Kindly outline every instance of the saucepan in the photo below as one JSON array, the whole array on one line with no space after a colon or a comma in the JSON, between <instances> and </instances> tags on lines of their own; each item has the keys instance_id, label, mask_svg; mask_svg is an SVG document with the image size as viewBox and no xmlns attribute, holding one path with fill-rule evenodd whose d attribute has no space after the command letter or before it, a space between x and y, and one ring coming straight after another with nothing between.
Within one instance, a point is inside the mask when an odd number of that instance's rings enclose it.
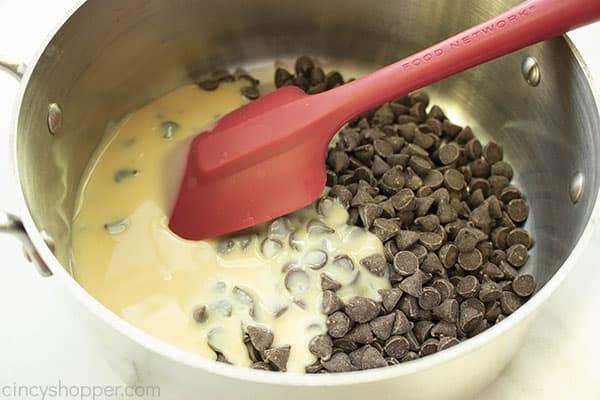
<instances>
[{"instance_id":1,"label":"saucepan","mask_svg":"<svg viewBox=\"0 0 600 400\"><path fill-rule=\"evenodd\" d=\"M0 212L0 229L21 237L27 254L40 271L62 282L65 312L75 312L104 356L128 384L160 384L163 398L242 398L281 399L340 398L467 399L490 383L514 355L539 309L571 270L591 235L590 217L599 212L597 200L600 183L600 119L598 103L584 63L567 36L558 37L481 66L427 88L434 103L441 104L455 122L470 124L480 136L503 144L507 158L518 172L517 183L526 193L532 212L527 226L536 241L526 271L534 274L540 286L533 298L499 325L451 349L397 366L349 373L309 375L248 370L207 360L167 345L126 323L85 292L76 282L77 269L70 261L70 228L76 191L85 166L110 121L116 121L139 106L189 80L190 74L222 67L255 67L309 53L336 68L371 70L390 63L516 5L517 1L446 0L442 1L399 0L307 0L300 2L268 0L173 1L155 0L89 0L80 3L51 36L28 67L2 60L0 65L22 80L9 139L19 186L1 190L17 196L22 206L19 217Z\"/></svg>"}]
</instances>

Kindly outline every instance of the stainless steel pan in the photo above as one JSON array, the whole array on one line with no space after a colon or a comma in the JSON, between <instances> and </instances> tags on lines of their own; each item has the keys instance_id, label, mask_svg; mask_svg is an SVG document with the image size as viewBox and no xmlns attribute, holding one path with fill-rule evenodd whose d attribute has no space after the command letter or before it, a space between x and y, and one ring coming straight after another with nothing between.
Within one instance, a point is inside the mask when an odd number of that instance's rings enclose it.
<instances>
[{"instance_id":1,"label":"stainless steel pan","mask_svg":"<svg viewBox=\"0 0 600 400\"><path fill-rule=\"evenodd\" d=\"M85 292L74 279L70 258L70 225L76 189L86 162L102 136L108 121L115 121L134 108L186 81L192 71L207 71L215 67L255 66L306 53L330 62L332 66L375 69L511 7L516 1L434 0L339 0L294 2L270 0L173 1L155 0L91 0L81 3L40 50L28 69L19 64L0 61L0 65L22 79L10 140L19 186L2 190L19 195L22 208L19 218L0 212L0 229L20 236L30 257L43 274L51 274L64 283L64 312L77 312L101 351L127 382L160 384L164 399L204 398L219 399L255 397L265 399L343 398L466 399L493 380L514 354L538 310L572 268L591 235L590 217L598 212L597 197L600 184L600 119L598 106L586 68L567 37L553 39L446 80L428 88L434 101L444 106L454 120L471 125L477 133L503 144L531 204L530 228L536 241L528 268L543 286L531 301L499 325L449 350L410 363L378 370L331 375L276 374L236 368L206 360L164 344L122 321Z\"/></svg>"}]
</instances>

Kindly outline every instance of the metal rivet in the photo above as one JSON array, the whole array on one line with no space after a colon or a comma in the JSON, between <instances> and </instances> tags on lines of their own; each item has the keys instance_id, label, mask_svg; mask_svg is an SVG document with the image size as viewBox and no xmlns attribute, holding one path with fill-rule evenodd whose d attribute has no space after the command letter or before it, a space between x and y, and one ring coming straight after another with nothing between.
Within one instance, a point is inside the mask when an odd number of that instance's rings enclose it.
<instances>
[{"instance_id":1,"label":"metal rivet","mask_svg":"<svg viewBox=\"0 0 600 400\"><path fill-rule=\"evenodd\" d=\"M51 103L48 107L48 115L47 120L49 132L54 136L62 126L62 122L63 116L61 107L56 103Z\"/></svg>"},{"instance_id":2,"label":"metal rivet","mask_svg":"<svg viewBox=\"0 0 600 400\"><path fill-rule=\"evenodd\" d=\"M538 62L535 58L531 57L526 57L523 61L521 67L521 71L524 78L528 84L535 87L539 85L541 78L541 73L540 68Z\"/></svg>"},{"instance_id":3,"label":"metal rivet","mask_svg":"<svg viewBox=\"0 0 600 400\"><path fill-rule=\"evenodd\" d=\"M578 172L574 177L571 183L570 192L570 197L573 204L576 204L580 199L584 189L584 177L582 173Z\"/></svg>"}]
</instances>

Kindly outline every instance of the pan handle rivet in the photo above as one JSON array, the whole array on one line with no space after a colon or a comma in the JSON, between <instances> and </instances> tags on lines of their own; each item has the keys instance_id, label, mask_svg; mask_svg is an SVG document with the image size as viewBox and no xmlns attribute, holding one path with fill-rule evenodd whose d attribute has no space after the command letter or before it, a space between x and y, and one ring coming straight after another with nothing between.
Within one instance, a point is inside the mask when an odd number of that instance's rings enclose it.
<instances>
[{"instance_id":1,"label":"pan handle rivet","mask_svg":"<svg viewBox=\"0 0 600 400\"><path fill-rule=\"evenodd\" d=\"M582 173L578 171L573 178L570 189L570 198L573 204L576 204L580 199L584 189L584 177Z\"/></svg>"},{"instance_id":2,"label":"pan handle rivet","mask_svg":"<svg viewBox=\"0 0 600 400\"><path fill-rule=\"evenodd\" d=\"M521 67L521 71L524 79L529 85L534 87L539 85L541 78L541 74L539 64L537 60L533 57L528 56L524 58Z\"/></svg>"},{"instance_id":3,"label":"pan handle rivet","mask_svg":"<svg viewBox=\"0 0 600 400\"><path fill-rule=\"evenodd\" d=\"M61 107L56 103L50 103L48 107L48 113L47 120L48 128L49 132L53 135L57 134L58 130L62 127L63 113Z\"/></svg>"}]
</instances>

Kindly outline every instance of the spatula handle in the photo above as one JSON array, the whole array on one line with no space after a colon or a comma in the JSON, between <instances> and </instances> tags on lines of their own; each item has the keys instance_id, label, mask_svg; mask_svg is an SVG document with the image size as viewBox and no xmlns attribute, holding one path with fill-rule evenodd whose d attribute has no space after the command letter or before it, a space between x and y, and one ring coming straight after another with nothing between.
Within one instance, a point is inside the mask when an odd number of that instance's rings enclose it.
<instances>
[{"instance_id":1,"label":"spatula handle","mask_svg":"<svg viewBox=\"0 0 600 400\"><path fill-rule=\"evenodd\" d=\"M600 0L528 0L506 12L415 54L368 75L328 92L323 93L323 96L331 95L330 102L333 97L344 113L344 119L348 120L386 102L472 67L584 25L600 20Z\"/></svg>"}]
</instances>

